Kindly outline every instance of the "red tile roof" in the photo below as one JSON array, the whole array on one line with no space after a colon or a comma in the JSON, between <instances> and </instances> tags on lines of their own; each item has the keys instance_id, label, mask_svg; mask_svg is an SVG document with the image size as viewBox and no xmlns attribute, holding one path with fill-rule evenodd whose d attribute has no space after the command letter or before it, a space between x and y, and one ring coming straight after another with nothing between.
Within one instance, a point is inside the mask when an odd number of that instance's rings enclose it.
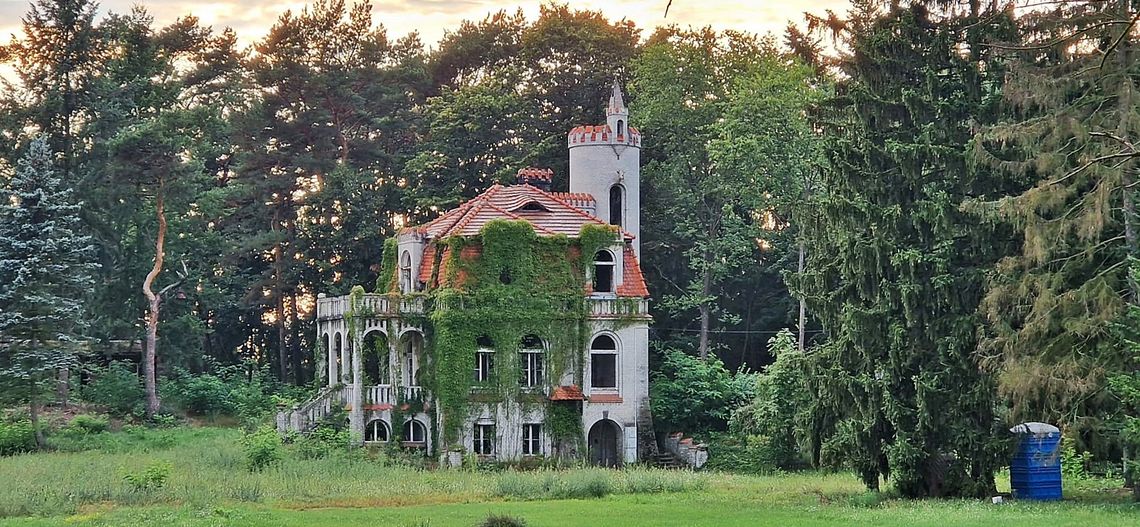
<instances>
[{"instance_id":1,"label":"red tile roof","mask_svg":"<svg viewBox=\"0 0 1140 527\"><path fill-rule=\"evenodd\" d=\"M571 385L567 386L559 386L554 388L549 398L553 401L580 401L584 400L584 395L580 387L576 385Z\"/></svg>"},{"instance_id":2,"label":"red tile roof","mask_svg":"<svg viewBox=\"0 0 1140 527\"><path fill-rule=\"evenodd\" d=\"M483 226L493 219L507 219L528 221L540 237L558 235L577 236L582 226L588 224L609 225L595 216L584 211L562 197L563 193L549 193L528 184L504 186L495 184L484 193L464 203L418 229L430 238L439 239L454 235L470 236L479 234ZM623 231L623 237L627 240L634 239L631 234Z\"/></svg>"},{"instance_id":3,"label":"red tile roof","mask_svg":"<svg viewBox=\"0 0 1140 527\"><path fill-rule=\"evenodd\" d=\"M623 283L617 286L616 290L616 294L621 297L630 297L647 298L649 294L638 260L631 247L627 245L624 247L623 256Z\"/></svg>"}]
</instances>

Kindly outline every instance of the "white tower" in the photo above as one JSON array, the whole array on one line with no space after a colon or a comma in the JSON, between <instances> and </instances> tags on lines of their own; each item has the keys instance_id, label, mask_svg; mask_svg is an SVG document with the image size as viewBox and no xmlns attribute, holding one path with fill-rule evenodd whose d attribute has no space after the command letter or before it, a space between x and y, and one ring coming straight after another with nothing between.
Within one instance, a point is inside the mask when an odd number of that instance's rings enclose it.
<instances>
[{"instance_id":1,"label":"white tower","mask_svg":"<svg viewBox=\"0 0 1140 527\"><path fill-rule=\"evenodd\" d=\"M615 79L612 93L607 106L607 125L575 127L568 135L570 192L591 194L596 200L596 216L612 224L620 225L624 230L634 235L633 248L639 259L640 155L641 137L639 131L629 126L628 113L620 87Z\"/></svg>"}]
</instances>

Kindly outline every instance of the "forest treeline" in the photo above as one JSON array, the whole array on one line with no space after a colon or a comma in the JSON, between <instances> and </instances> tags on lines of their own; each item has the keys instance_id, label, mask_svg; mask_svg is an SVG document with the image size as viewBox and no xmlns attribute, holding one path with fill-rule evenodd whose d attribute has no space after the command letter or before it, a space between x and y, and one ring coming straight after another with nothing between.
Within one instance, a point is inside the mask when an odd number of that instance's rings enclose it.
<instances>
[{"instance_id":1,"label":"forest treeline","mask_svg":"<svg viewBox=\"0 0 1140 527\"><path fill-rule=\"evenodd\" d=\"M1005 457L1008 424L1030 419L1058 423L1100 460L1129 463L1140 444L1135 201L1140 99L1137 89L1140 4L1127 0L1014 4L968 1L856 2L848 14L809 15L780 38L668 27L648 31L594 12L547 4L535 20L506 11L460 25L430 47L414 35L391 36L367 5L324 0L280 16L267 35L246 48L232 30L203 27L191 16L161 27L142 9L99 17L91 0L35 0L24 19L23 33L0 48L0 59L18 74L0 96L0 178L11 197L0 206L0 331L13 342L90 339L93 349L127 341L146 351L145 365L201 371L209 361L266 365L281 382L309 383L315 370L312 310L316 293L345 294L355 284L376 284L383 243L401 226L426 221L528 165L553 168L555 189L567 187L566 132L575 125L602 122L605 96L615 78L629 89L631 121L643 132L642 264L651 288L655 345L754 368L772 361L764 345L779 328L799 328L796 340L780 337L794 407L754 409L819 463L850 466L874 489L888 475L905 495L987 494ZM66 252L57 262L91 279L58 280L58 272L32 275L27 255ZM27 214L37 188L52 188L58 206ZM69 240L32 247L29 230ZM48 217L80 219L56 234ZM32 371L8 358L4 372ZM69 313L82 319L57 331Z\"/></svg>"}]
</instances>

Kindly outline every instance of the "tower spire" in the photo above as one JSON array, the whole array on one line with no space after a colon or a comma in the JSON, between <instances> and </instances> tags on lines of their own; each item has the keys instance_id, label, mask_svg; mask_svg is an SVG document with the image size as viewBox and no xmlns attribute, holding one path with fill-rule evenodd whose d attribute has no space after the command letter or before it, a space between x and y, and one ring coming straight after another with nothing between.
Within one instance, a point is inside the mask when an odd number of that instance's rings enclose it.
<instances>
[{"instance_id":1,"label":"tower spire","mask_svg":"<svg viewBox=\"0 0 1140 527\"><path fill-rule=\"evenodd\" d=\"M620 114L623 115L627 115L628 111L625 105L622 91L617 78L615 75L612 88L612 92L607 109L607 116Z\"/></svg>"}]
</instances>

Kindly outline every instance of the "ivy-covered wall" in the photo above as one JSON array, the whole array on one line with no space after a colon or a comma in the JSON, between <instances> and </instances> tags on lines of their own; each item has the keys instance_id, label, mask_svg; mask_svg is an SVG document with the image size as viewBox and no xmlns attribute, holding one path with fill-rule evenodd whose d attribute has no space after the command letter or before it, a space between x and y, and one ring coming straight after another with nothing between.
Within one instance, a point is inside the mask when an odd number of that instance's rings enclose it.
<instances>
[{"instance_id":1,"label":"ivy-covered wall","mask_svg":"<svg viewBox=\"0 0 1140 527\"><path fill-rule=\"evenodd\" d=\"M436 304L430 319L434 337L428 345L432 364L424 381L443 410L440 437L442 447L457 443L462 426L476 404L516 403L519 408L546 407L543 397L520 391L520 344L527 335L539 336L547 345L544 376L547 386L558 385L568 371L576 384L582 385L584 351L589 334L586 324L589 311L584 294L589 260L583 258L616 241L616 231L606 226L584 226L578 238L537 236L529 223L522 221L491 220L476 237L454 237L436 242L450 247L449 277L441 288L431 292ZM479 338L488 338L495 353L492 378L486 383L475 383L473 368ZM556 441L580 440L582 425L565 426L566 416L559 417L560 426L547 428ZM479 246L479 257L471 259L460 258L464 247ZM462 285L454 287L458 275L463 275Z\"/></svg>"}]
</instances>

